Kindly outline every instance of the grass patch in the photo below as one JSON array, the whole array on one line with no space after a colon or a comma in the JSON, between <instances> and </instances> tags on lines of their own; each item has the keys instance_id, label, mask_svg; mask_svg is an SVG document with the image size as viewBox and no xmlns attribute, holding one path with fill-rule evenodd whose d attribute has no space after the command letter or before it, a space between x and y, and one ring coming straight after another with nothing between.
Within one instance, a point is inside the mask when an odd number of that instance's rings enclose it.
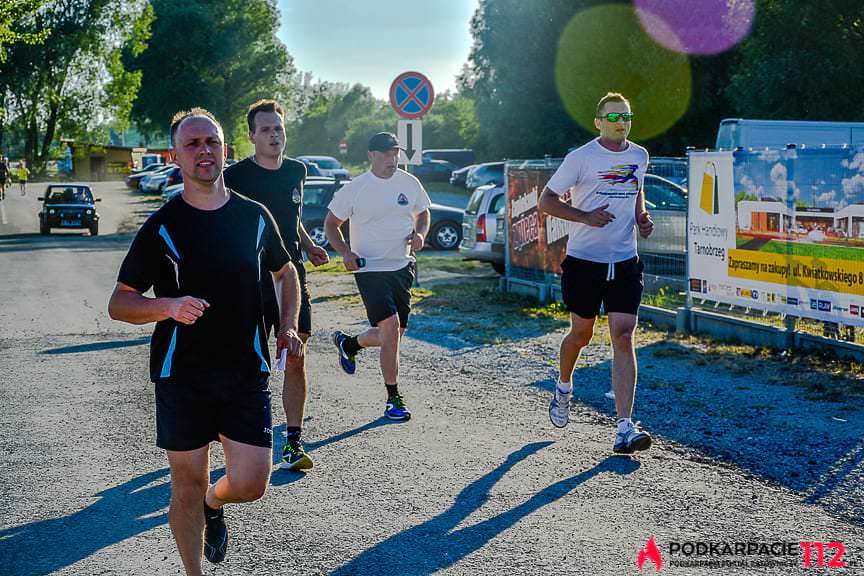
<instances>
[{"instance_id":1,"label":"grass patch","mask_svg":"<svg viewBox=\"0 0 864 576\"><path fill-rule=\"evenodd\" d=\"M716 341L700 336L684 336L668 333L665 338L669 345L652 350L653 356L691 362L698 366L707 366L740 375L749 374L768 382L801 388L808 399L834 401L864 397L864 364L854 361L838 359L826 354L819 354L812 351L788 353L762 347Z\"/></svg>"},{"instance_id":2,"label":"grass patch","mask_svg":"<svg viewBox=\"0 0 864 576\"><path fill-rule=\"evenodd\" d=\"M643 293L642 303L647 305L674 310L686 304L686 295L670 289L664 286L654 293Z\"/></svg>"},{"instance_id":3,"label":"grass patch","mask_svg":"<svg viewBox=\"0 0 864 576\"><path fill-rule=\"evenodd\" d=\"M330 261L326 264L317 267L308 261L303 263L308 274L335 274L348 273L347 269L344 266L341 257L331 255Z\"/></svg>"},{"instance_id":4,"label":"grass patch","mask_svg":"<svg viewBox=\"0 0 864 576\"><path fill-rule=\"evenodd\" d=\"M475 274L479 272L487 272L491 269L488 264L483 262L464 260L458 257L436 256L428 256L421 253L417 255L417 267L421 274L421 282L422 280L422 271L432 269L455 273Z\"/></svg>"},{"instance_id":5,"label":"grass patch","mask_svg":"<svg viewBox=\"0 0 864 576\"><path fill-rule=\"evenodd\" d=\"M412 289L413 308L420 314L447 320L452 325L448 330L450 334L467 341L488 344L500 343L538 335L556 330L567 325L568 314L559 303L544 305L529 297L499 292L496 279L467 279L458 283L438 284L429 288Z\"/></svg>"},{"instance_id":6,"label":"grass patch","mask_svg":"<svg viewBox=\"0 0 864 576\"><path fill-rule=\"evenodd\" d=\"M857 261L861 259L862 255L862 249L860 248L836 245L816 244L812 244L793 242L781 242L773 240L762 246L760 251L785 255L818 258Z\"/></svg>"}]
</instances>

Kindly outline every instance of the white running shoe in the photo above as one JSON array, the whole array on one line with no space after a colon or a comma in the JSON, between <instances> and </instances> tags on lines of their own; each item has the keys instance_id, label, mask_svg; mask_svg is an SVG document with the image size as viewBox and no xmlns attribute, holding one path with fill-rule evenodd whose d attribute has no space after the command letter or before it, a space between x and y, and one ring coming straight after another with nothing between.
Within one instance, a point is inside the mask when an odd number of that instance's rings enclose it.
<instances>
[{"instance_id":1,"label":"white running shoe","mask_svg":"<svg viewBox=\"0 0 864 576\"><path fill-rule=\"evenodd\" d=\"M572 391L565 394L560 391L556 383L553 395L549 408L549 416L550 420L555 427L562 428L566 427L569 421L570 403L572 396Z\"/></svg>"}]
</instances>

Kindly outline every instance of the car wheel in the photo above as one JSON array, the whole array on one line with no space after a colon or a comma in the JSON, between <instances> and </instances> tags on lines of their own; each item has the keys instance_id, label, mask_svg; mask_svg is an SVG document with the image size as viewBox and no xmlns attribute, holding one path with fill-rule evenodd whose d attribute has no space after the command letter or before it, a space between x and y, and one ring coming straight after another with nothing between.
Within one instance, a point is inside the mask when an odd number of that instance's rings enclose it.
<instances>
[{"instance_id":1,"label":"car wheel","mask_svg":"<svg viewBox=\"0 0 864 576\"><path fill-rule=\"evenodd\" d=\"M461 231L459 226L450 221L437 224L430 235L430 242L434 248L445 250L449 250L456 249L461 239Z\"/></svg>"},{"instance_id":2,"label":"car wheel","mask_svg":"<svg viewBox=\"0 0 864 576\"><path fill-rule=\"evenodd\" d=\"M90 235L93 236L98 236L99 232L98 222L93 224L89 227Z\"/></svg>"},{"instance_id":3,"label":"car wheel","mask_svg":"<svg viewBox=\"0 0 864 576\"><path fill-rule=\"evenodd\" d=\"M50 227L46 226L44 223L40 222L40 234L43 235L49 235L50 233Z\"/></svg>"},{"instance_id":4,"label":"car wheel","mask_svg":"<svg viewBox=\"0 0 864 576\"><path fill-rule=\"evenodd\" d=\"M326 236L323 223L315 223L307 230L308 234L315 244L324 248L328 248L329 242Z\"/></svg>"}]
</instances>

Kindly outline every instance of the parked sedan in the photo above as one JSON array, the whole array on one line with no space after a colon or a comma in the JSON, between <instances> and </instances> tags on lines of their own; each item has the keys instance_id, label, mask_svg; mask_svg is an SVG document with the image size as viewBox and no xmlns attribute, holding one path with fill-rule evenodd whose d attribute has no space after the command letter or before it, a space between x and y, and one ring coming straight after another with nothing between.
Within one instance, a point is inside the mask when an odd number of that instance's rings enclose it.
<instances>
[{"instance_id":1,"label":"parked sedan","mask_svg":"<svg viewBox=\"0 0 864 576\"><path fill-rule=\"evenodd\" d=\"M301 219L306 230L312 239L320 246L327 247L329 243L324 232L324 221L328 211L327 207L332 199L334 193L343 185L331 178L308 178L304 187L303 204ZM432 204L430 211L431 218L430 229L427 239L427 245L437 249L455 249L461 239L461 229L464 212L462 210L436 204ZM348 224L343 224L343 233L347 238Z\"/></svg>"},{"instance_id":2,"label":"parked sedan","mask_svg":"<svg viewBox=\"0 0 864 576\"><path fill-rule=\"evenodd\" d=\"M160 194L167 187L175 184L182 183L183 179L180 167L171 163L162 170L142 179L140 188L143 192L151 194Z\"/></svg>"},{"instance_id":3,"label":"parked sedan","mask_svg":"<svg viewBox=\"0 0 864 576\"><path fill-rule=\"evenodd\" d=\"M491 162L476 165L467 173L466 184L468 189L473 190L482 185L489 184L503 185L504 181L505 162Z\"/></svg>"},{"instance_id":4,"label":"parked sedan","mask_svg":"<svg viewBox=\"0 0 864 576\"><path fill-rule=\"evenodd\" d=\"M450 177L454 170L459 169L456 165L444 160L439 160L432 159L428 160L424 160L422 164L410 166L410 172L419 179L425 181L449 181Z\"/></svg>"},{"instance_id":5,"label":"parked sedan","mask_svg":"<svg viewBox=\"0 0 864 576\"><path fill-rule=\"evenodd\" d=\"M296 158L306 164L313 163L318 167L321 176L335 178L339 178L343 180L350 180L351 176L347 169L343 167L339 161L332 157L319 155L303 155Z\"/></svg>"},{"instance_id":6,"label":"parked sedan","mask_svg":"<svg viewBox=\"0 0 864 576\"><path fill-rule=\"evenodd\" d=\"M475 165L472 164L456 170L452 172L449 180L451 185L456 186L463 188L467 188L467 176L471 169L473 169Z\"/></svg>"},{"instance_id":7,"label":"parked sedan","mask_svg":"<svg viewBox=\"0 0 864 576\"><path fill-rule=\"evenodd\" d=\"M132 189L138 189L141 181L145 176L150 175L165 167L165 164L159 163L153 163L143 168L137 169L133 171L125 177L126 186Z\"/></svg>"},{"instance_id":8,"label":"parked sedan","mask_svg":"<svg viewBox=\"0 0 864 576\"><path fill-rule=\"evenodd\" d=\"M651 174L645 174L644 184L646 205L654 222L654 231L648 239L638 238L640 254L672 255L683 260L686 250L687 194L686 189L664 178Z\"/></svg>"},{"instance_id":9,"label":"parked sedan","mask_svg":"<svg viewBox=\"0 0 864 576\"><path fill-rule=\"evenodd\" d=\"M88 229L92 236L97 236L99 231L99 215L95 208L95 202L101 202L100 198L94 198L89 186L82 184L52 184L47 187L44 196L38 197L39 201L43 202L42 208L38 214L40 233L44 235L50 234L52 228L76 229Z\"/></svg>"},{"instance_id":10,"label":"parked sedan","mask_svg":"<svg viewBox=\"0 0 864 576\"><path fill-rule=\"evenodd\" d=\"M504 273L504 257L503 229L506 224L504 209L506 205L506 197L503 187L491 184L478 187L471 196L465 210L465 217L462 224L463 238L459 248L461 255L467 260L476 260L489 263L500 274ZM499 227L502 231L501 241L497 241Z\"/></svg>"}]
</instances>

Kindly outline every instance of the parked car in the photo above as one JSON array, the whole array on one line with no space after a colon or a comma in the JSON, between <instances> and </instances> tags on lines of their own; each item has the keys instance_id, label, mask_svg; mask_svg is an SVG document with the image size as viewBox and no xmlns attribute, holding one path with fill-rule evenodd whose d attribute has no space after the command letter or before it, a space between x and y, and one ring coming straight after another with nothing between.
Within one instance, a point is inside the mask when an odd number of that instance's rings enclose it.
<instances>
[{"instance_id":1,"label":"parked car","mask_svg":"<svg viewBox=\"0 0 864 576\"><path fill-rule=\"evenodd\" d=\"M493 183L497 185L503 185L504 181L505 162L490 162L476 165L468 174L466 180L466 186L469 190L473 190L482 185Z\"/></svg>"},{"instance_id":2,"label":"parked car","mask_svg":"<svg viewBox=\"0 0 864 576\"><path fill-rule=\"evenodd\" d=\"M475 190L470 198L465 210L465 216L462 226L463 236L459 249L461 255L468 260L476 260L490 263L498 274L504 274L504 253L503 228L506 224L504 208L506 208L506 197L503 186L488 184L479 187ZM499 227L499 221L502 232L501 241L496 243Z\"/></svg>"},{"instance_id":3,"label":"parked car","mask_svg":"<svg viewBox=\"0 0 864 576\"><path fill-rule=\"evenodd\" d=\"M336 191L343 185L332 178L308 178L304 187L303 204L301 219L305 229L316 244L326 248L329 244L324 231L324 221L328 211L327 207ZM458 245L461 238L461 225L464 212L462 210L436 204L431 204L430 211L431 218L430 229L427 239L427 245L437 249L455 249ZM343 226L343 234L348 238L348 226L346 222Z\"/></svg>"},{"instance_id":4,"label":"parked car","mask_svg":"<svg viewBox=\"0 0 864 576\"><path fill-rule=\"evenodd\" d=\"M182 182L177 184L176 184L165 187L162 192L161 197L163 203L167 203L170 199L177 195L182 193L184 187Z\"/></svg>"},{"instance_id":5,"label":"parked car","mask_svg":"<svg viewBox=\"0 0 864 576\"><path fill-rule=\"evenodd\" d=\"M646 205L654 222L654 231L650 237L646 239L639 237L638 242L640 254L649 254L672 255L683 258L686 252L687 192L685 188L657 175L645 174L644 186Z\"/></svg>"},{"instance_id":6,"label":"parked car","mask_svg":"<svg viewBox=\"0 0 864 576\"><path fill-rule=\"evenodd\" d=\"M161 194L164 188L178 183L182 183L183 179L179 165L170 164L162 170L148 176L142 179L140 188L142 192L153 194Z\"/></svg>"},{"instance_id":7,"label":"parked car","mask_svg":"<svg viewBox=\"0 0 864 576\"><path fill-rule=\"evenodd\" d=\"M454 170L459 168L457 166L447 161L443 160L424 159L423 163L419 165L411 165L409 171L420 180L427 181L449 181L450 177Z\"/></svg>"},{"instance_id":8,"label":"parked car","mask_svg":"<svg viewBox=\"0 0 864 576\"><path fill-rule=\"evenodd\" d=\"M467 184L467 176L471 169L476 165L472 164L458 169L452 172L449 180L451 185L456 186L463 188L466 188Z\"/></svg>"},{"instance_id":9,"label":"parked car","mask_svg":"<svg viewBox=\"0 0 864 576\"><path fill-rule=\"evenodd\" d=\"M330 156L312 155L297 156L297 159L306 163L307 161L316 164L320 171L320 175L335 178L340 178L344 180L350 180L351 176L347 169L343 167L339 161Z\"/></svg>"},{"instance_id":10,"label":"parked car","mask_svg":"<svg viewBox=\"0 0 864 576\"><path fill-rule=\"evenodd\" d=\"M144 167L136 169L125 177L125 184L132 189L138 189L142 178L164 168L165 164L159 163L152 163Z\"/></svg>"},{"instance_id":11,"label":"parked car","mask_svg":"<svg viewBox=\"0 0 864 576\"><path fill-rule=\"evenodd\" d=\"M458 169L475 163L475 155L473 149L428 149L423 151L421 157L424 162L431 160L443 160L454 164Z\"/></svg>"},{"instance_id":12,"label":"parked car","mask_svg":"<svg viewBox=\"0 0 864 576\"><path fill-rule=\"evenodd\" d=\"M303 162L307 169L307 177L320 177L324 176L317 164L314 162L306 160L299 160Z\"/></svg>"},{"instance_id":13,"label":"parked car","mask_svg":"<svg viewBox=\"0 0 864 576\"><path fill-rule=\"evenodd\" d=\"M50 234L52 228L76 229L88 229L92 237L99 234L99 215L95 207L95 202L100 202L101 198L94 198L90 187L83 184L49 184L46 189L44 195L36 198L44 204L38 214L40 233L44 235Z\"/></svg>"}]
</instances>

